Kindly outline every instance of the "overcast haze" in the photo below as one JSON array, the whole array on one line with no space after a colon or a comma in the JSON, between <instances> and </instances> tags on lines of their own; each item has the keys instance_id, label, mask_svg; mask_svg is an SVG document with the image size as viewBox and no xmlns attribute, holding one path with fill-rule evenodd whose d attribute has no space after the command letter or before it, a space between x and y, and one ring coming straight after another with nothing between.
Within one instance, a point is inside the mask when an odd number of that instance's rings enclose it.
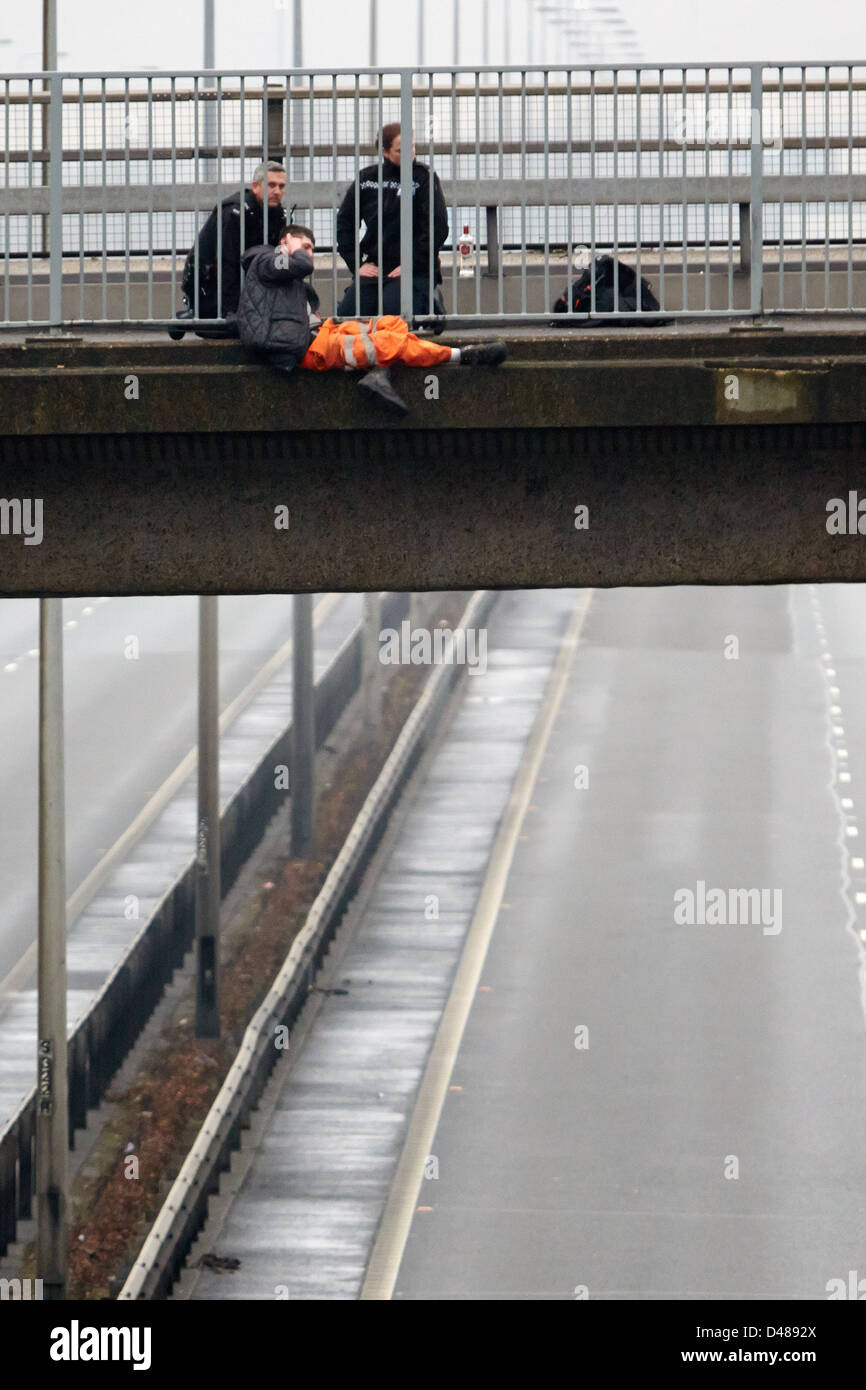
<instances>
[{"instance_id":1,"label":"overcast haze","mask_svg":"<svg viewBox=\"0 0 866 1390\"><path fill-rule=\"evenodd\" d=\"M643 61L690 62L833 60L866 62L866 4L861 0L825 0L820 7L803 0L663 0L620 0L619 11L635 30ZM59 0L60 67L73 71L181 69L202 66L202 0ZM287 66L291 63L291 0L283 11L279 0L216 0L216 67L227 69ZM306 0L304 7L304 65L311 67L355 67L368 63L368 0ZM41 0L27 0L27 4L3 6L0 22L0 50L0 71L30 71L41 67ZM379 0L379 65L414 65L417 53L415 0ZM452 61L451 4L446 0L427 0L425 61L444 64ZM469 65L481 62L481 0L460 0L461 62ZM513 19L512 62L525 61L527 0L510 0ZM505 0L490 0L491 30L501 31ZM561 41L547 44L548 62L562 56ZM502 41L491 41L491 62L502 62Z\"/></svg>"}]
</instances>

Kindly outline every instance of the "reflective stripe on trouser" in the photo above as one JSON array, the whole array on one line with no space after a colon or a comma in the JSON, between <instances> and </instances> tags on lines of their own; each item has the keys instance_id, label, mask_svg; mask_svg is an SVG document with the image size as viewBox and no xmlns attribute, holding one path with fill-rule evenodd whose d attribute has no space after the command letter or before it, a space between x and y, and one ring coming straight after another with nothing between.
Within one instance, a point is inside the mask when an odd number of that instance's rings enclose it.
<instances>
[{"instance_id":1,"label":"reflective stripe on trouser","mask_svg":"<svg viewBox=\"0 0 866 1390\"><path fill-rule=\"evenodd\" d=\"M376 367L378 363L376 350L373 340L367 327L363 325L358 325L358 333L351 336L347 334L342 337L341 343L345 365L350 368L369 367Z\"/></svg>"},{"instance_id":2,"label":"reflective stripe on trouser","mask_svg":"<svg viewBox=\"0 0 866 1390\"><path fill-rule=\"evenodd\" d=\"M410 332L405 321L395 316L384 316L363 325L353 320L336 324L332 319L325 320L300 365L304 369L325 370L345 367L384 366L398 360L412 366L437 366L451 361L451 348L419 338ZM368 356L372 345L373 357Z\"/></svg>"}]
</instances>

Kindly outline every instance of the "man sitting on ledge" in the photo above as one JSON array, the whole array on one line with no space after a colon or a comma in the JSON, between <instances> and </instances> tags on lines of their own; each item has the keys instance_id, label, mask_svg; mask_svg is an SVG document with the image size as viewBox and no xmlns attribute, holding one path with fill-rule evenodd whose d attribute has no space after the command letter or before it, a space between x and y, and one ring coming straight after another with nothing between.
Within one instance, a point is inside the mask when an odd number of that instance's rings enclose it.
<instances>
[{"instance_id":1,"label":"man sitting on ledge","mask_svg":"<svg viewBox=\"0 0 866 1390\"><path fill-rule=\"evenodd\" d=\"M365 372L358 386L394 414L406 415L407 408L392 384L387 366L397 360L420 368L456 364L467 366L496 366L507 357L507 346L499 341L456 349L418 338L403 319L390 314L368 322L323 320L318 315L319 300L313 288L305 283L314 270L314 237L309 228L291 225L277 246L250 247L243 256L245 279L236 319L242 344L275 367L290 373L297 366L308 370L359 369Z\"/></svg>"}]
</instances>

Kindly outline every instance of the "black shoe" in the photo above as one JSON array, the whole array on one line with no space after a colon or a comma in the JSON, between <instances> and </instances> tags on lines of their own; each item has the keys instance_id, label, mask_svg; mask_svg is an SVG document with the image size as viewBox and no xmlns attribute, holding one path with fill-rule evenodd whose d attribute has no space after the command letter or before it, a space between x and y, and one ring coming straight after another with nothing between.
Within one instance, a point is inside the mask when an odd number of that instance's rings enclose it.
<instances>
[{"instance_id":1,"label":"black shoe","mask_svg":"<svg viewBox=\"0 0 866 1390\"><path fill-rule=\"evenodd\" d=\"M469 345L461 349L460 365L471 366L497 366L507 358L508 350L505 342L497 341L489 343Z\"/></svg>"},{"instance_id":2,"label":"black shoe","mask_svg":"<svg viewBox=\"0 0 866 1390\"><path fill-rule=\"evenodd\" d=\"M408 407L393 387L388 369L384 368L377 368L366 373L358 382L358 389L364 392L368 399L372 399L378 404L383 405L390 413L402 417L408 413Z\"/></svg>"},{"instance_id":3,"label":"black shoe","mask_svg":"<svg viewBox=\"0 0 866 1390\"><path fill-rule=\"evenodd\" d=\"M225 321L223 325L216 325L212 328L201 327L194 330L197 336L203 339L231 340L239 338L239 332L236 313L230 312L225 315Z\"/></svg>"},{"instance_id":4,"label":"black shoe","mask_svg":"<svg viewBox=\"0 0 866 1390\"><path fill-rule=\"evenodd\" d=\"M174 341L181 341L185 335L186 330L181 328L170 328L167 335ZM186 308L178 310L175 315L175 319L188 319L194 316L191 308Z\"/></svg>"}]
</instances>

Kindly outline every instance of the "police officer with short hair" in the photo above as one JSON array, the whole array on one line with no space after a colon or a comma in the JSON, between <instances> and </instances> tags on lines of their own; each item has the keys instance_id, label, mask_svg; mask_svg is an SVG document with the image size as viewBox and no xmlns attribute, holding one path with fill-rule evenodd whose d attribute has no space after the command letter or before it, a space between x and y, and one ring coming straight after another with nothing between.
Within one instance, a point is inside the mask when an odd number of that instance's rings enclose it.
<instances>
[{"instance_id":1,"label":"police officer with short hair","mask_svg":"<svg viewBox=\"0 0 866 1390\"><path fill-rule=\"evenodd\" d=\"M241 289L241 258L247 248L265 245L277 246L288 227L283 202L286 185L285 169L279 162L272 160L257 166L253 174L251 187L226 197L215 207L202 227L195 245L188 254L181 283L186 307L177 313L176 318L227 318L226 327L197 330L200 337L237 337L236 316ZM196 263L198 267L198 308L194 310ZM177 341L184 336L184 329L172 329L168 333Z\"/></svg>"}]
</instances>

